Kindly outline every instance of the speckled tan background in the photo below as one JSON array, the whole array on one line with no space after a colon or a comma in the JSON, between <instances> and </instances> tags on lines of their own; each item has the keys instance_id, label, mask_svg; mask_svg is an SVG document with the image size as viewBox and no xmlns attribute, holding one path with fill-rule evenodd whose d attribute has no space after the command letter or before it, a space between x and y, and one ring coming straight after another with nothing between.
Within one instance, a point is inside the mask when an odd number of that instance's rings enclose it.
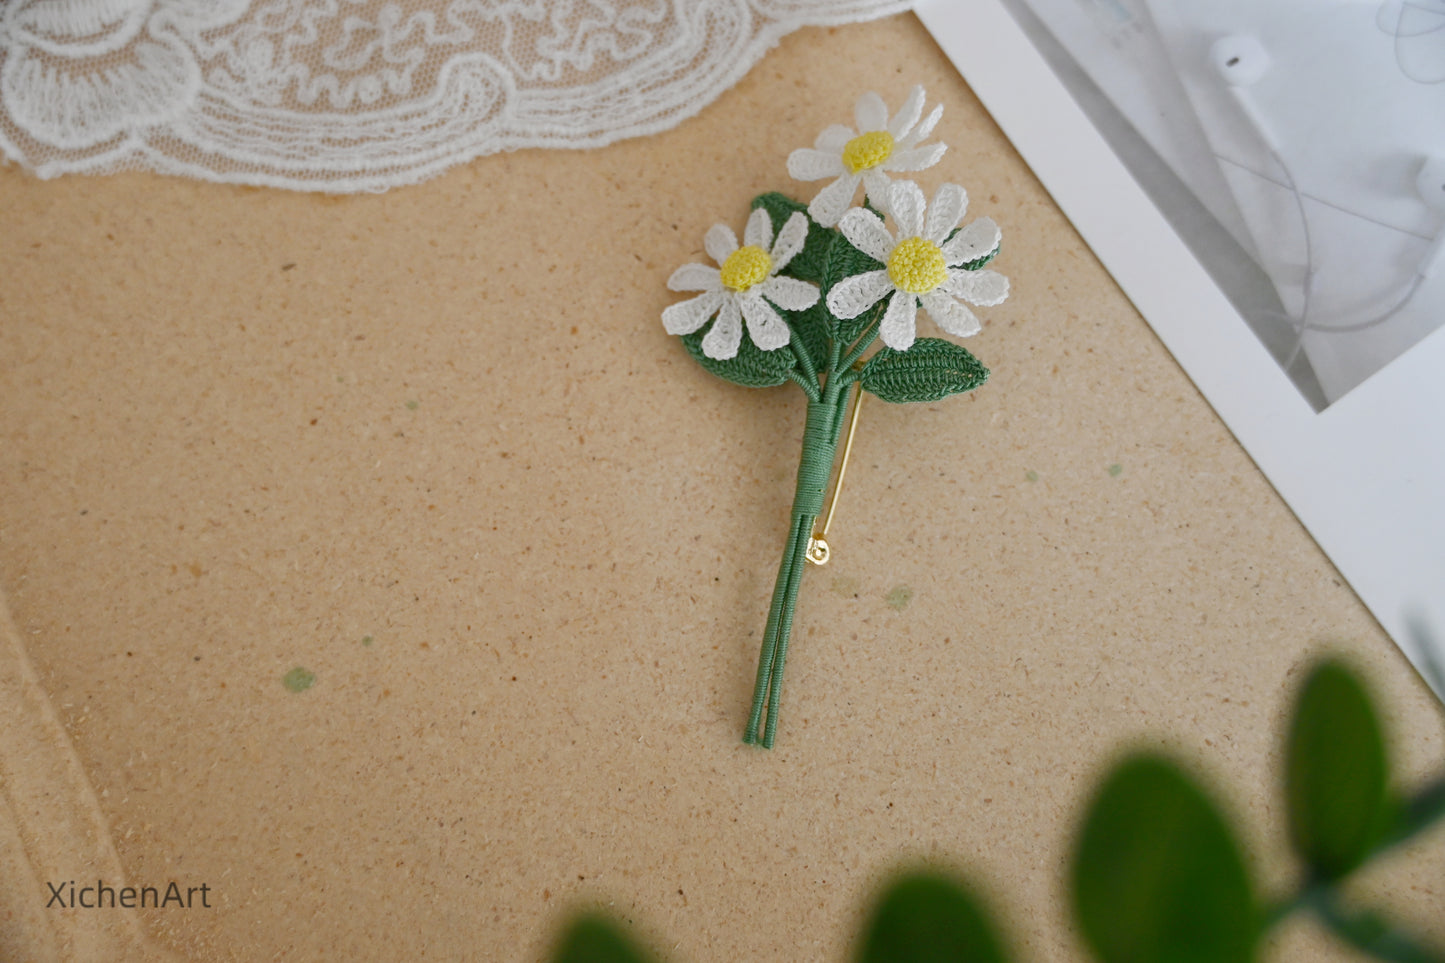
<instances>
[{"instance_id":1,"label":"speckled tan background","mask_svg":"<svg viewBox=\"0 0 1445 963\"><path fill-rule=\"evenodd\" d=\"M9 959L372 960L538 959L565 910L586 899L607 904L670 961L842 960L876 877L906 857L944 857L986 885L1023 960L1082 958L1059 894L1071 827L1099 767L1124 743L1164 744L1210 773L1256 851L1259 875L1276 889L1289 881L1274 774L1283 708L1311 653L1333 645L1363 664L1386 699L1401 766L1415 780L1445 756L1441 714L1424 687L1088 251L915 18L793 34L734 89L675 131L598 150L490 156L421 185L377 196L319 197L135 175L42 182L10 167L0 179L0 584L14 621L6 645L3 855L14 869L0 898L0 955ZM669 271L696 257L710 223L742 220L755 192L789 188L784 159L873 86L895 105L914 81L943 103L947 160L921 179L969 186L972 213L999 221L1014 293L969 344L995 371L975 395L923 407L867 406L828 567L807 572L788 670L780 744L771 754L740 744L761 631L787 518L804 410L796 389L742 390L706 375L660 327ZM43 881L97 875L138 884L210 885L212 907L138 913L42 909ZM1439 833L1372 872L1363 887L1445 942L1445 836ZM1300 927L1287 928L1276 959L1346 960ZM281 681L297 665L316 673L313 688L294 694Z\"/></svg>"}]
</instances>

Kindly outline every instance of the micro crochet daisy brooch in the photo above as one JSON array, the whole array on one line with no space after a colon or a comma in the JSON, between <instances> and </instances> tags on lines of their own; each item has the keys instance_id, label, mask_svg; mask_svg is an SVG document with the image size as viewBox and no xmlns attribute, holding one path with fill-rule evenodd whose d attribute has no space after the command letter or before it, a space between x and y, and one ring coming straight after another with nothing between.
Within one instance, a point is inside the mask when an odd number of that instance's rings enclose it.
<instances>
[{"instance_id":1,"label":"micro crochet daisy brooch","mask_svg":"<svg viewBox=\"0 0 1445 963\"><path fill-rule=\"evenodd\" d=\"M895 116L875 92L861 96L854 111L858 130L835 124L788 158L789 173L798 180L834 179L806 205L775 192L754 198L740 246L732 227L718 223L705 235L704 249L717 266L693 263L677 269L667 283L673 291L699 293L662 311L663 325L705 369L734 384L762 388L794 382L807 397L807 411L790 527L767 619L744 741L772 748L778 727L783 671L798 593L807 564L826 565L832 551L826 538L841 487L863 391L893 403L934 401L974 389L987 381L988 371L969 351L949 340L918 336L919 309L942 331L959 338L975 335L982 325L970 307L998 305L1008 294L1008 279L984 267L999 253L1000 229L986 217L960 227L967 209L966 191L954 184L941 184L929 203L918 184L888 175L923 170L937 163L946 149L942 143L919 146L935 129L943 109L937 106L924 118L925 91L915 86ZM814 531L830 487L833 493L822 528ZM850 424L841 462L836 458L845 420ZM864 206L853 206L860 183L864 188Z\"/></svg>"}]
</instances>

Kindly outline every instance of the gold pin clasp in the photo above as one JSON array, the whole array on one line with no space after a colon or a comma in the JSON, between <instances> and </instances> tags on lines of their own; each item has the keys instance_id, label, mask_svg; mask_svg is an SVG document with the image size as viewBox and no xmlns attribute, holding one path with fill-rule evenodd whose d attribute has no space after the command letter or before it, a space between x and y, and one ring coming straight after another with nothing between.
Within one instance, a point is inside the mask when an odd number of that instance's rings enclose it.
<instances>
[{"instance_id":1,"label":"gold pin clasp","mask_svg":"<svg viewBox=\"0 0 1445 963\"><path fill-rule=\"evenodd\" d=\"M807 561L816 565L825 565L830 559L830 547L825 538L820 534L811 537L808 546L806 556Z\"/></svg>"},{"instance_id":2,"label":"gold pin clasp","mask_svg":"<svg viewBox=\"0 0 1445 963\"><path fill-rule=\"evenodd\" d=\"M863 394L861 381L856 391L847 435L835 485L821 532L813 534L810 538L805 557L809 563L821 566L827 564L831 556L831 550L826 538L834 516L846 474L846 470L859 416Z\"/></svg>"}]
</instances>

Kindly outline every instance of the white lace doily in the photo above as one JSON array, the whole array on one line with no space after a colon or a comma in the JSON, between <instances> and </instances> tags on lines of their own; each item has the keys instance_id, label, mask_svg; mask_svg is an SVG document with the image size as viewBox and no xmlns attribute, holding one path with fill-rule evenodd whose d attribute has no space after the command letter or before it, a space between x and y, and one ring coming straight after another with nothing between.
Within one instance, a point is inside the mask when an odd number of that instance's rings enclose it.
<instances>
[{"instance_id":1,"label":"white lace doily","mask_svg":"<svg viewBox=\"0 0 1445 963\"><path fill-rule=\"evenodd\" d=\"M419 181L480 155L520 147L587 147L665 129L693 114L741 77L783 35L801 26L856 21L907 9L906 0L257 0L12 0L0 4L0 151L45 178L67 173L150 170L214 180L331 192L377 191Z\"/></svg>"}]
</instances>

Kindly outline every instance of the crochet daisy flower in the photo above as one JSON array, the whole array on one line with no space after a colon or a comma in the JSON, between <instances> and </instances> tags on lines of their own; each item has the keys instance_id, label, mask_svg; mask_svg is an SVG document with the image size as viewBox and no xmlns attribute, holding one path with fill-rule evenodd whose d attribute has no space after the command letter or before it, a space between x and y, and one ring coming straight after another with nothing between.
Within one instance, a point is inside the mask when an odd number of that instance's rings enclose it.
<instances>
[{"instance_id":1,"label":"crochet daisy flower","mask_svg":"<svg viewBox=\"0 0 1445 963\"><path fill-rule=\"evenodd\" d=\"M841 281L828 292L827 308L836 318L852 319L885 298L889 300L878 334L886 346L903 352L916 340L916 310L920 302L936 324L946 332L962 338L978 333L982 325L960 299L981 307L1000 303L1008 296L1008 278L987 269L969 270L959 267L997 250L1001 233L992 220L983 217L949 236L966 211L967 195L959 185L943 184L928 206L921 189L910 181L893 182L889 195L889 209L899 232L896 240L874 213L862 208L851 209L841 218L838 227L854 247L885 264L885 269L858 274Z\"/></svg>"},{"instance_id":2,"label":"crochet daisy flower","mask_svg":"<svg viewBox=\"0 0 1445 963\"><path fill-rule=\"evenodd\" d=\"M942 106L938 106L920 123L925 97L922 86L914 86L897 114L890 121L885 103L876 92L865 93L856 103L855 119L861 133L842 125L831 125L819 135L813 148L798 149L789 156L787 165L790 176L803 182L835 177L833 183L823 188L809 205L808 212L823 227L834 227L853 200L860 181L864 184L867 198L886 214L890 180L886 172L917 172L936 164L947 148L942 142L922 147L916 146L931 133L941 116Z\"/></svg>"},{"instance_id":3,"label":"crochet daisy flower","mask_svg":"<svg viewBox=\"0 0 1445 963\"><path fill-rule=\"evenodd\" d=\"M809 219L800 211L792 214L774 239L771 218L763 208L753 210L745 226L744 245L740 247L733 231L724 224L716 224L705 234L704 247L721 268L694 263L681 266L667 281L670 290L704 292L696 297L667 307L661 315L667 333L681 336L695 332L716 314L717 320L701 342L704 355L717 361L735 358L741 344L743 320L753 343L765 352L786 346L791 339L791 330L773 306L791 311L806 310L820 300L816 285L777 274L805 247Z\"/></svg>"}]
</instances>

